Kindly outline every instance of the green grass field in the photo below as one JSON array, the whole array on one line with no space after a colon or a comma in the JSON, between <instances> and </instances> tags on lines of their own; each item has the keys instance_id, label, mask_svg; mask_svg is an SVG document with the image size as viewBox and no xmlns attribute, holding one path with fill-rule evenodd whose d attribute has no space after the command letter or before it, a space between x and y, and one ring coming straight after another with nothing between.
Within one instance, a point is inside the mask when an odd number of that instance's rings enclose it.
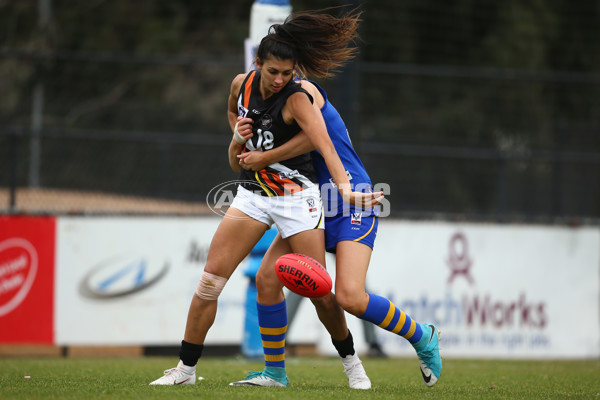
<instances>
[{"instance_id":1,"label":"green grass field","mask_svg":"<svg viewBox=\"0 0 600 400\"><path fill-rule=\"evenodd\" d=\"M172 357L136 358L0 358L0 399L255 399L346 399L534 399L600 399L600 360L584 361L541 361L445 360L442 377L436 387L428 388L422 383L416 359L363 359L364 364L373 384L372 391L349 390L341 364L337 359L317 357L293 357L288 360L287 365L291 386L287 388L230 387L227 383L243 378L247 371L262 369L262 362L250 362L240 358L206 358L200 361L197 372L205 378L194 386L163 387L149 386L148 383L162 375L163 370L174 366L177 360Z\"/></svg>"}]
</instances>

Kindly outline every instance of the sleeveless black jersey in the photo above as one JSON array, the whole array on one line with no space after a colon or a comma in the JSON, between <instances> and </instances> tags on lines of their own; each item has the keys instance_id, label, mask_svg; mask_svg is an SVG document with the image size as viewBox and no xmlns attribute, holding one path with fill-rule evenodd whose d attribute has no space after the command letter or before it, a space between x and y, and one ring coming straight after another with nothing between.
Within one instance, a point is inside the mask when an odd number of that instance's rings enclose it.
<instances>
[{"instance_id":1,"label":"sleeveless black jersey","mask_svg":"<svg viewBox=\"0 0 600 400\"><path fill-rule=\"evenodd\" d=\"M278 92L266 99L262 98L259 87L260 83L260 71L255 70L248 73L241 87L238 97L238 115L253 119L253 137L246 142L244 151L258 150L263 151L268 151L283 144L302 130L296 122L288 126L283 119L282 109L290 95L299 92L306 93L312 103L312 96L297 83L292 80ZM310 152L290 159L272 164L259 171L249 171L242 169L240 176L240 185L246 189L265 196L280 196L298 192L306 188L315 186L317 180Z\"/></svg>"}]
</instances>

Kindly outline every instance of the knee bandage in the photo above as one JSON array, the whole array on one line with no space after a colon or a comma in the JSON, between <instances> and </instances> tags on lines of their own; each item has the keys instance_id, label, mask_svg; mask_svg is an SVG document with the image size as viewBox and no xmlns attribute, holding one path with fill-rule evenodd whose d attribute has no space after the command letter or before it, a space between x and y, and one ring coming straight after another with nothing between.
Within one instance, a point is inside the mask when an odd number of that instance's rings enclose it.
<instances>
[{"instance_id":1,"label":"knee bandage","mask_svg":"<svg viewBox=\"0 0 600 400\"><path fill-rule=\"evenodd\" d=\"M203 272L195 292L196 296L202 299L209 300L217 300L226 283L228 279L207 272Z\"/></svg>"}]
</instances>

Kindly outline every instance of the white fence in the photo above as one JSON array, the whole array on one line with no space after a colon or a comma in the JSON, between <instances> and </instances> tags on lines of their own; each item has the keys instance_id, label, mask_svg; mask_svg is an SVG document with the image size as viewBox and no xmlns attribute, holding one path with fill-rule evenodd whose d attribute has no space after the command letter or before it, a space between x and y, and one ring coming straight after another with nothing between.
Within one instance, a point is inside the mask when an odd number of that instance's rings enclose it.
<instances>
[{"instance_id":1,"label":"white fence","mask_svg":"<svg viewBox=\"0 0 600 400\"><path fill-rule=\"evenodd\" d=\"M596 227L564 227L399 221L382 219L367 281L369 291L389 298L418 322L435 322L442 330L442 350L445 356L457 357L534 358L583 358L600 357L600 230ZM39 341L62 345L178 345L182 339L189 303L203 268L211 238L220 221L218 217L188 218L122 217L114 218L58 217L55 222L55 250L52 261L44 238L34 236L38 228L23 232L13 227L24 220L0 225L0 288L8 288L0 294L0 309L10 302L12 310L0 316L0 343L34 342L38 339L8 333L4 328L32 318L27 297L49 292L52 308L51 335ZM244 333L245 299L248 280L242 272L246 265L240 265L221 295L217 317L205 344L240 344ZM316 343L323 354L334 354L329 337L319 323L311 304L305 300L289 333L289 342ZM44 255L35 258L40 272L26 296L22 287L9 287L7 283L30 282L32 267L21 267L28 279L17 279L13 261L24 260L18 249L7 247L16 237L43 248ZM404 339L378 328L376 333L389 355L406 355L414 353ZM364 347L361 324L354 316L346 315L359 350ZM328 255L328 269L335 277L335 259ZM47 268L54 268L54 282L47 282Z\"/></svg>"}]
</instances>

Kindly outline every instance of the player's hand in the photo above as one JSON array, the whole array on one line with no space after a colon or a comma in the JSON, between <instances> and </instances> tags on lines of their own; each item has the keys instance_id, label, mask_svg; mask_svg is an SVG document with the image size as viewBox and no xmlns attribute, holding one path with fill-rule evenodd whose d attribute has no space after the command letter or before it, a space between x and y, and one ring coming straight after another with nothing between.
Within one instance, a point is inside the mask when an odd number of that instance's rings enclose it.
<instances>
[{"instance_id":1,"label":"player's hand","mask_svg":"<svg viewBox=\"0 0 600 400\"><path fill-rule=\"evenodd\" d=\"M349 202L357 208L363 209L365 210L374 208L376 205L380 204L384 197L383 192L371 192L369 193L357 192L354 191L350 193L350 197Z\"/></svg>"},{"instance_id":2,"label":"player's hand","mask_svg":"<svg viewBox=\"0 0 600 400\"><path fill-rule=\"evenodd\" d=\"M238 154L239 164L243 169L254 171L258 171L264 168L270 164L265 153L260 151L252 151Z\"/></svg>"},{"instance_id":3,"label":"player's hand","mask_svg":"<svg viewBox=\"0 0 600 400\"><path fill-rule=\"evenodd\" d=\"M244 144L248 140L253 137L252 126L254 121L250 118L238 116L238 121L235 126L234 131L234 140L239 144Z\"/></svg>"}]
</instances>

